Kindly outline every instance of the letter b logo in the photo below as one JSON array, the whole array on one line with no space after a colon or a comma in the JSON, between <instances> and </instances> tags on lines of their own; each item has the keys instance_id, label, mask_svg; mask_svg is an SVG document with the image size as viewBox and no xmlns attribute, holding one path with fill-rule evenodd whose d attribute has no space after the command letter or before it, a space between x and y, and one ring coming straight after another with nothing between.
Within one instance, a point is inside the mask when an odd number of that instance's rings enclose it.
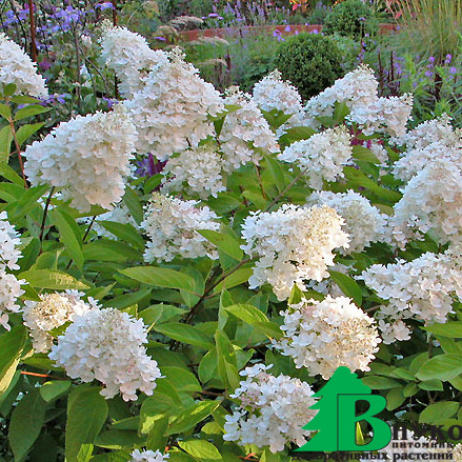
<instances>
[{"instance_id":1,"label":"letter b logo","mask_svg":"<svg viewBox=\"0 0 462 462\"><path fill-rule=\"evenodd\" d=\"M338 423L339 427L338 438L338 449L342 451L372 451L381 449L387 445L391 439L391 430L387 423L374 416L380 412L386 407L386 399L381 395L338 394ZM361 445L356 444L356 422L365 421L369 423L372 428L373 438L369 443ZM356 403L360 401L365 401L369 403L369 409L364 413L356 416Z\"/></svg>"}]
</instances>

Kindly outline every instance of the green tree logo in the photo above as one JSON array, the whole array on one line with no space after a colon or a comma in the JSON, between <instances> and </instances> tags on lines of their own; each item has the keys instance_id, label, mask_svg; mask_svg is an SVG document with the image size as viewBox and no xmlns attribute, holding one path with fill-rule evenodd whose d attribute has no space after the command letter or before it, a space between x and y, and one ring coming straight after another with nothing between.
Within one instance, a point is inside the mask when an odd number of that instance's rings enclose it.
<instances>
[{"instance_id":1,"label":"green tree logo","mask_svg":"<svg viewBox=\"0 0 462 462\"><path fill-rule=\"evenodd\" d=\"M372 451L381 449L391 442L391 429L387 423L374 416L380 412L386 407L386 399L379 395L372 395L371 389L362 383L360 379L346 367L339 367L325 386L314 395L321 399L310 408L319 410L315 417L303 428L309 430L318 432L304 445L295 452L353 451ZM366 444L357 444L356 437L356 428L359 421L367 421L372 428L373 434L372 440ZM368 411L356 416L356 404L360 401L366 401L369 405Z\"/></svg>"}]
</instances>

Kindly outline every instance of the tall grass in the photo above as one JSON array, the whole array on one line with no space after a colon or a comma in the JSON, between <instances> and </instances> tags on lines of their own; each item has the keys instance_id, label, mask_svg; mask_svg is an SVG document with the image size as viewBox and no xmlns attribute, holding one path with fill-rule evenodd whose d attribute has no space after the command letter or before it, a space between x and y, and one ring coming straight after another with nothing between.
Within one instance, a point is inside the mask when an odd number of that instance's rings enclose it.
<instances>
[{"instance_id":1,"label":"tall grass","mask_svg":"<svg viewBox=\"0 0 462 462\"><path fill-rule=\"evenodd\" d=\"M400 26L400 33L395 37L394 44L400 50L417 53L422 57L427 56L433 56L437 63L442 63L447 55L455 53L461 41L462 25L462 0L395 0L389 4Z\"/></svg>"}]
</instances>

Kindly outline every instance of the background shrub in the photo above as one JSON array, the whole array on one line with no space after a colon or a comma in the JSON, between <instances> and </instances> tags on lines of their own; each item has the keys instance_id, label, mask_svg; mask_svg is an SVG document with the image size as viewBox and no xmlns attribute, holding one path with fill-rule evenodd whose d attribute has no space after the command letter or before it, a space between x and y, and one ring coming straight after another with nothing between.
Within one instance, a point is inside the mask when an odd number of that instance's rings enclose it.
<instances>
[{"instance_id":1,"label":"background shrub","mask_svg":"<svg viewBox=\"0 0 462 462\"><path fill-rule=\"evenodd\" d=\"M303 99L308 99L333 84L335 80L343 76L342 59L341 53L335 41L329 37L313 34L302 34L291 37L281 44L276 57L275 62L276 67L280 70L284 78L291 81L298 89Z\"/></svg>"},{"instance_id":2,"label":"background shrub","mask_svg":"<svg viewBox=\"0 0 462 462\"><path fill-rule=\"evenodd\" d=\"M324 28L324 33L337 33L341 35L348 36L359 39L368 34L371 36L376 35L378 28L378 22L371 7L359 0L347 0L335 6L325 19Z\"/></svg>"}]
</instances>

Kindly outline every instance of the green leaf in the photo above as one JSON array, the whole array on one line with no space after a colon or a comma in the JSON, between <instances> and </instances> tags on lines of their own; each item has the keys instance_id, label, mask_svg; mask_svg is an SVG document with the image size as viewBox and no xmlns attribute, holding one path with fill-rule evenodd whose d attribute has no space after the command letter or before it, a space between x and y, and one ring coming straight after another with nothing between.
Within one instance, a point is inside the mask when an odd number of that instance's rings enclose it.
<instances>
[{"instance_id":1,"label":"green leaf","mask_svg":"<svg viewBox=\"0 0 462 462\"><path fill-rule=\"evenodd\" d=\"M213 347L213 345L210 341L209 337L207 336L201 331L195 327L184 323L165 323L154 327L154 330L166 336L182 343L190 344L207 350Z\"/></svg>"},{"instance_id":2,"label":"green leaf","mask_svg":"<svg viewBox=\"0 0 462 462\"><path fill-rule=\"evenodd\" d=\"M20 360L26 338L26 329L22 326L17 326L10 331L0 335L0 395L7 390L13 378Z\"/></svg>"},{"instance_id":3,"label":"green leaf","mask_svg":"<svg viewBox=\"0 0 462 462\"><path fill-rule=\"evenodd\" d=\"M398 381L386 377L376 376L366 376L362 378L362 382L369 387L375 390L382 390L395 388L401 385Z\"/></svg>"},{"instance_id":4,"label":"green leaf","mask_svg":"<svg viewBox=\"0 0 462 462\"><path fill-rule=\"evenodd\" d=\"M0 104L0 116L4 118L9 121L11 121L12 118L12 114L11 109L8 105L4 104Z\"/></svg>"},{"instance_id":5,"label":"green leaf","mask_svg":"<svg viewBox=\"0 0 462 462\"><path fill-rule=\"evenodd\" d=\"M241 250L239 241L233 237L227 234L218 232L211 230L199 230L198 232L210 242L216 246L220 250L225 254L230 256L236 260L241 260L243 256L243 251Z\"/></svg>"},{"instance_id":6,"label":"green leaf","mask_svg":"<svg viewBox=\"0 0 462 462\"><path fill-rule=\"evenodd\" d=\"M218 450L214 445L207 441L203 440L189 440L191 441L178 442L179 446L187 453L196 459L206 461L221 461L222 458Z\"/></svg>"},{"instance_id":7,"label":"green leaf","mask_svg":"<svg viewBox=\"0 0 462 462\"><path fill-rule=\"evenodd\" d=\"M139 261L141 255L139 251L134 249L130 246L122 242L108 239L99 239L83 246L84 259L101 262L114 262Z\"/></svg>"},{"instance_id":8,"label":"green leaf","mask_svg":"<svg viewBox=\"0 0 462 462\"><path fill-rule=\"evenodd\" d=\"M216 330L215 337L217 356L217 369L221 379L227 388L236 389L239 384L239 376L237 366L236 358L233 345L223 330Z\"/></svg>"},{"instance_id":9,"label":"green leaf","mask_svg":"<svg viewBox=\"0 0 462 462\"><path fill-rule=\"evenodd\" d=\"M380 164L381 162L373 153L370 149L363 147L365 146L356 145L352 147L353 153L353 158L354 158L358 160L372 163L376 164Z\"/></svg>"},{"instance_id":10,"label":"green leaf","mask_svg":"<svg viewBox=\"0 0 462 462\"><path fill-rule=\"evenodd\" d=\"M345 295L350 298L353 299L358 306L361 306L362 302L362 291L360 286L356 282L356 281L349 276L339 272L331 270L329 270L329 274L334 281L340 288Z\"/></svg>"},{"instance_id":11,"label":"green leaf","mask_svg":"<svg viewBox=\"0 0 462 462\"><path fill-rule=\"evenodd\" d=\"M7 162L10 154L11 148L11 144L13 140L13 135L10 126L7 125L0 130L0 162Z\"/></svg>"},{"instance_id":12,"label":"green leaf","mask_svg":"<svg viewBox=\"0 0 462 462\"><path fill-rule=\"evenodd\" d=\"M419 382L418 387L424 390L433 391L442 391L443 389L443 385L441 381L437 379L431 379L433 380L428 380L420 383Z\"/></svg>"},{"instance_id":13,"label":"green leaf","mask_svg":"<svg viewBox=\"0 0 462 462\"><path fill-rule=\"evenodd\" d=\"M387 410L393 410L399 407L405 400L405 398L403 394L403 388L401 387L397 387L392 389L388 392L386 396L387 406L386 405Z\"/></svg>"},{"instance_id":14,"label":"green leaf","mask_svg":"<svg viewBox=\"0 0 462 462\"><path fill-rule=\"evenodd\" d=\"M125 194L123 200L124 204L126 205L135 221L139 225L143 220L143 208L139 198L135 191L130 188L131 187L125 186Z\"/></svg>"},{"instance_id":15,"label":"green leaf","mask_svg":"<svg viewBox=\"0 0 462 462\"><path fill-rule=\"evenodd\" d=\"M451 401L443 401L427 405L425 409L420 413L419 419L419 423L423 423L434 424L440 420L447 419L455 415L459 408L459 403Z\"/></svg>"},{"instance_id":16,"label":"green leaf","mask_svg":"<svg viewBox=\"0 0 462 462\"><path fill-rule=\"evenodd\" d=\"M442 324L434 324L424 327L423 329L433 334L444 337L455 338L462 338L462 321L452 321Z\"/></svg>"},{"instance_id":17,"label":"green leaf","mask_svg":"<svg viewBox=\"0 0 462 462\"><path fill-rule=\"evenodd\" d=\"M195 403L184 410L169 426L165 436L168 436L184 432L191 429L196 425L205 419L221 405L221 401L212 401L206 400Z\"/></svg>"},{"instance_id":18,"label":"green leaf","mask_svg":"<svg viewBox=\"0 0 462 462\"><path fill-rule=\"evenodd\" d=\"M223 281L214 288L213 293L216 294L220 293L224 289L229 289L233 287L237 286L248 281L248 280L252 274L252 267L242 267L235 271L224 279Z\"/></svg>"},{"instance_id":19,"label":"green leaf","mask_svg":"<svg viewBox=\"0 0 462 462\"><path fill-rule=\"evenodd\" d=\"M289 128L286 132L280 139L280 145L287 146L297 141L304 140L309 138L317 132L313 128L300 126L301 127L297 127Z\"/></svg>"},{"instance_id":20,"label":"green leaf","mask_svg":"<svg viewBox=\"0 0 462 462\"><path fill-rule=\"evenodd\" d=\"M70 388L72 382L65 380L56 380L54 381L49 381L44 383L40 388L40 394L43 400L47 402L53 401L61 396L67 392Z\"/></svg>"},{"instance_id":21,"label":"green leaf","mask_svg":"<svg viewBox=\"0 0 462 462\"><path fill-rule=\"evenodd\" d=\"M50 108L44 107L40 105L30 105L26 107L18 110L15 115L14 119L17 121L21 120L25 118L30 117L48 112L52 109Z\"/></svg>"},{"instance_id":22,"label":"green leaf","mask_svg":"<svg viewBox=\"0 0 462 462\"><path fill-rule=\"evenodd\" d=\"M74 219L65 213L57 209L53 209L50 213L51 218L53 223L57 228L59 232L60 240L64 245L70 256L76 264L79 269L82 270L84 261L84 256L82 250L82 241L79 228Z\"/></svg>"},{"instance_id":23,"label":"green leaf","mask_svg":"<svg viewBox=\"0 0 462 462\"><path fill-rule=\"evenodd\" d=\"M190 276L181 272L162 267L142 266L137 267L127 268L120 271L123 275L143 283L160 287L164 287L185 290L189 292L194 292L195 286L195 280Z\"/></svg>"},{"instance_id":24,"label":"green leaf","mask_svg":"<svg viewBox=\"0 0 462 462\"><path fill-rule=\"evenodd\" d=\"M68 399L66 428L65 441L65 449L66 461L71 462L78 462L77 458L82 444L87 443L93 443L105 423L108 413L108 405L106 401L99 393L99 388L83 386L79 386L72 391Z\"/></svg>"},{"instance_id":25,"label":"green leaf","mask_svg":"<svg viewBox=\"0 0 462 462\"><path fill-rule=\"evenodd\" d=\"M185 367L166 366L162 366L161 369L162 374L167 379L160 379L163 380L168 380L169 384L179 393L194 393L203 391L200 384L196 377L190 370Z\"/></svg>"},{"instance_id":26,"label":"green leaf","mask_svg":"<svg viewBox=\"0 0 462 462\"><path fill-rule=\"evenodd\" d=\"M34 134L43 127L45 123L43 122L39 122L41 123L26 124L22 126L17 130L16 135L17 140L20 146L26 141Z\"/></svg>"},{"instance_id":27,"label":"green leaf","mask_svg":"<svg viewBox=\"0 0 462 462\"><path fill-rule=\"evenodd\" d=\"M25 279L33 287L42 289L63 290L69 289L84 290L90 287L89 286L79 281L70 275L63 272L44 269L34 269L23 272L18 275L18 279Z\"/></svg>"},{"instance_id":28,"label":"green leaf","mask_svg":"<svg viewBox=\"0 0 462 462\"><path fill-rule=\"evenodd\" d=\"M140 250L144 250L144 241L135 227L130 224L124 224L115 222L107 221L100 221L99 223L111 233L118 238L122 240L127 242Z\"/></svg>"},{"instance_id":29,"label":"green leaf","mask_svg":"<svg viewBox=\"0 0 462 462\"><path fill-rule=\"evenodd\" d=\"M266 335L271 338L275 337L278 338L283 334L275 323L270 322L266 315L260 310L254 306L249 304L233 304L235 305L228 306L224 308L226 312L228 312L239 319L250 325L255 327L260 330Z\"/></svg>"},{"instance_id":30,"label":"green leaf","mask_svg":"<svg viewBox=\"0 0 462 462\"><path fill-rule=\"evenodd\" d=\"M350 113L350 110L347 104L344 102L338 103L340 102L336 102L335 105L334 114L333 116L336 122L339 123L343 122L348 114Z\"/></svg>"},{"instance_id":31,"label":"green leaf","mask_svg":"<svg viewBox=\"0 0 462 462\"><path fill-rule=\"evenodd\" d=\"M405 397L409 397L415 395L419 390L416 384L414 383L410 383L406 385L403 390L403 396Z\"/></svg>"},{"instance_id":32,"label":"green leaf","mask_svg":"<svg viewBox=\"0 0 462 462\"><path fill-rule=\"evenodd\" d=\"M8 439L16 461L21 461L29 451L39 435L45 418L46 404L41 397L38 389L34 389L29 393L23 397L15 409L12 414L8 432Z\"/></svg>"},{"instance_id":33,"label":"green leaf","mask_svg":"<svg viewBox=\"0 0 462 462\"><path fill-rule=\"evenodd\" d=\"M274 183L276 186L279 193L280 193L284 190L285 184L284 174L280 164L277 160L272 158L273 157L266 156L265 159L267 167L270 173Z\"/></svg>"},{"instance_id":34,"label":"green leaf","mask_svg":"<svg viewBox=\"0 0 462 462\"><path fill-rule=\"evenodd\" d=\"M423 381L434 379L438 379L442 381L447 381L457 376L462 373L462 363L459 355L449 354L444 354L433 357L425 362L416 373L417 378Z\"/></svg>"}]
</instances>

